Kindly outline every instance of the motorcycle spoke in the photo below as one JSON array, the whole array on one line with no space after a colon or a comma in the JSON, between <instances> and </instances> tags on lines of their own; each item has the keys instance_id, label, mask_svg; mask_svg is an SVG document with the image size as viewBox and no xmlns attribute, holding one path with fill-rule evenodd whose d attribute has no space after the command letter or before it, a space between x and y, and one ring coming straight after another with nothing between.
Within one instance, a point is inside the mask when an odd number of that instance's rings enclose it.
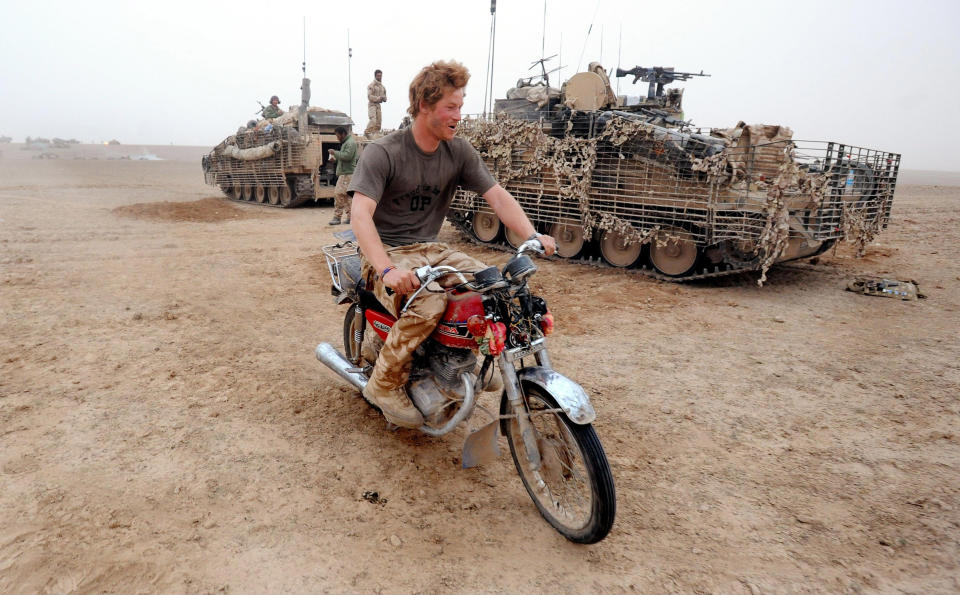
<instances>
[{"instance_id":1,"label":"motorcycle spoke","mask_svg":"<svg viewBox=\"0 0 960 595\"><path fill-rule=\"evenodd\" d=\"M564 501L570 501L565 495L572 493L578 507L584 506L586 502L583 496L583 492L579 487L587 485L586 481L582 474L573 467L561 462L562 467L570 472L571 477L575 478L575 484L571 481L564 481L560 484L563 490Z\"/></svg>"},{"instance_id":2,"label":"motorcycle spoke","mask_svg":"<svg viewBox=\"0 0 960 595\"><path fill-rule=\"evenodd\" d=\"M573 462L579 459L576 453L571 452L569 446L572 436L566 436L567 431L557 413L562 410L554 408L547 409L541 402L531 404L530 417L537 435L551 448L559 468L555 470L559 476L552 482L548 482L542 470L532 473L536 480L536 485L542 502L548 503L554 514L571 522L582 522L590 513L590 505L589 498L585 497L584 490L589 485L584 475ZM543 414L552 413L552 419L547 419ZM543 430L538 425L547 426Z\"/></svg>"}]
</instances>

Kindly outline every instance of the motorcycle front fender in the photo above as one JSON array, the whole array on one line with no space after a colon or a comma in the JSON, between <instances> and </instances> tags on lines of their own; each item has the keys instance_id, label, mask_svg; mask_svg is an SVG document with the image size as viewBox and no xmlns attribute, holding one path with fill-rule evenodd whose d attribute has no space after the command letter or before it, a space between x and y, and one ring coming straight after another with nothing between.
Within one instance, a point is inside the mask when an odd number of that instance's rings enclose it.
<instances>
[{"instance_id":1,"label":"motorcycle front fender","mask_svg":"<svg viewBox=\"0 0 960 595\"><path fill-rule=\"evenodd\" d=\"M585 391L580 385L552 369L537 366L524 368L516 372L521 384L528 382L537 386L554 397L569 419L579 425L585 425L595 421L596 413Z\"/></svg>"}]
</instances>

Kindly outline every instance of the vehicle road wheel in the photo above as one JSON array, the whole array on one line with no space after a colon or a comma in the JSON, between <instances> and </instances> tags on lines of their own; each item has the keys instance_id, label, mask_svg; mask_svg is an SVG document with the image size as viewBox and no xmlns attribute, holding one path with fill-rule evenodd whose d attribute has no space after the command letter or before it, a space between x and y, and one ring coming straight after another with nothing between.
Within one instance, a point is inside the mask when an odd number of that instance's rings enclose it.
<instances>
[{"instance_id":1,"label":"vehicle road wheel","mask_svg":"<svg viewBox=\"0 0 960 595\"><path fill-rule=\"evenodd\" d=\"M289 185L284 185L279 190L279 197L281 205L285 205L289 204L292 200L292 193L291 189Z\"/></svg>"},{"instance_id":2,"label":"vehicle road wheel","mask_svg":"<svg viewBox=\"0 0 960 595\"><path fill-rule=\"evenodd\" d=\"M233 187L232 186L230 193L230 197L234 200L239 201L243 201L243 191L242 186L238 185Z\"/></svg>"},{"instance_id":3,"label":"vehicle road wheel","mask_svg":"<svg viewBox=\"0 0 960 595\"><path fill-rule=\"evenodd\" d=\"M659 237L655 237L650 244L650 260L655 269L665 275L673 277L680 277L690 272L694 267L698 254L698 249L689 232L682 229L670 227L662 230Z\"/></svg>"},{"instance_id":4,"label":"vehicle road wheel","mask_svg":"<svg viewBox=\"0 0 960 595\"><path fill-rule=\"evenodd\" d=\"M280 202L280 195L281 189L277 187L273 186L267 189L268 202L272 205L278 205Z\"/></svg>"},{"instance_id":5,"label":"vehicle road wheel","mask_svg":"<svg viewBox=\"0 0 960 595\"><path fill-rule=\"evenodd\" d=\"M514 248L518 248L527 239L521 236L514 231L504 226L504 232L505 238L508 244Z\"/></svg>"},{"instance_id":6,"label":"vehicle road wheel","mask_svg":"<svg viewBox=\"0 0 960 595\"><path fill-rule=\"evenodd\" d=\"M550 394L533 384L523 384L524 395L541 454L541 467L537 471L532 469L526 456L518 424L515 418L505 419L504 428L512 456L525 488L544 518L559 532L573 542L589 544L602 540L612 528L616 510L615 490L611 470L601 444L591 424L579 425L570 421ZM509 404L505 392L501 399L501 414L509 413Z\"/></svg>"},{"instance_id":7,"label":"vehicle road wheel","mask_svg":"<svg viewBox=\"0 0 960 595\"><path fill-rule=\"evenodd\" d=\"M639 257L643 247L639 241L628 242L630 236L614 230L604 230L600 238L600 248L602 256L607 263L615 267L628 267L635 263Z\"/></svg>"},{"instance_id":8,"label":"vehicle road wheel","mask_svg":"<svg viewBox=\"0 0 960 595\"><path fill-rule=\"evenodd\" d=\"M261 203L266 203L266 189L262 186L257 185L255 189L255 194L256 202Z\"/></svg>"},{"instance_id":9,"label":"vehicle road wheel","mask_svg":"<svg viewBox=\"0 0 960 595\"><path fill-rule=\"evenodd\" d=\"M254 192L252 184L247 184L243 186L243 200L249 201L253 200L254 196Z\"/></svg>"},{"instance_id":10,"label":"vehicle road wheel","mask_svg":"<svg viewBox=\"0 0 960 595\"><path fill-rule=\"evenodd\" d=\"M755 242L749 241L725 240L719 244L719 249L725 263L736 269L755 269L760 262L760 255Z\"/></svg>"},{"instance_id":11,"label":"vehicle road wheel","mask_svg":"<svg viewBox=\"0 0 960 595\"><path fill-rule=\"evenodd\" d=\"M582 224L577 223L575 224L558 222L550 226L549 235L555 238L557 247L556 253L563 258L574 258L581 252L585 244Z\"/></svg>"},{"instance_id":12,"label":"vehicle road wheel","mask_svg":"<svg viewBox=\"0 0 960 595\"><path fill-rule=\"evenodd\" d=\"M500 231L501 225L500 221L494 213L478 212L473 215L472 227L475 237L482 242L493 242L497 237Z\"/></svg>"}]
</instances>

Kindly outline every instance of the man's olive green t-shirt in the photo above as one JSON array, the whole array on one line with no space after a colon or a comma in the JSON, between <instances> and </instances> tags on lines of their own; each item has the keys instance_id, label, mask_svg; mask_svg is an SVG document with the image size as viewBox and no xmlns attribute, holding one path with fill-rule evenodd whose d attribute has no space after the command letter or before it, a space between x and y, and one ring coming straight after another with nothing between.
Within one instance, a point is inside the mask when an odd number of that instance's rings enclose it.
<instances>
[{"instance_id":1,"label":"man's olive green t-shirt","mask_svg":"<svg viewBox=\"0 0 960 595\"><path fill-rule=\"evenodd\" d=\"M425 153L415 143L411 127L390 134L367 145L364 149L348 189L349 196L359 192L378 202L373 219L382 242L390 247L435 241L458 186L482 195L497 183L470 142L460 138L440 142L438 149L432 153Z\"/></svg>"}]
</instances>

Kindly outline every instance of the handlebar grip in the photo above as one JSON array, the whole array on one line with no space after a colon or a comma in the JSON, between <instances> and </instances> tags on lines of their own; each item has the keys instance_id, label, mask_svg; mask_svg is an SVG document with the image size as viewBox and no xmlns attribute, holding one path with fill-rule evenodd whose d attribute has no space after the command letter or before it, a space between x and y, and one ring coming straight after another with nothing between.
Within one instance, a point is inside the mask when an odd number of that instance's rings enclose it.
<instances>
[{"instance_id":1,"label":"handlebar grip","mask_svg":"<svg viewBox=\"0 0 960 595\"><path fill-rule=\"evenodd\" d=\"M431 275L432 269L429 265L425 265L414 270L414 272L422 286L433 280Z\"/></svg>"}]
</instances>

